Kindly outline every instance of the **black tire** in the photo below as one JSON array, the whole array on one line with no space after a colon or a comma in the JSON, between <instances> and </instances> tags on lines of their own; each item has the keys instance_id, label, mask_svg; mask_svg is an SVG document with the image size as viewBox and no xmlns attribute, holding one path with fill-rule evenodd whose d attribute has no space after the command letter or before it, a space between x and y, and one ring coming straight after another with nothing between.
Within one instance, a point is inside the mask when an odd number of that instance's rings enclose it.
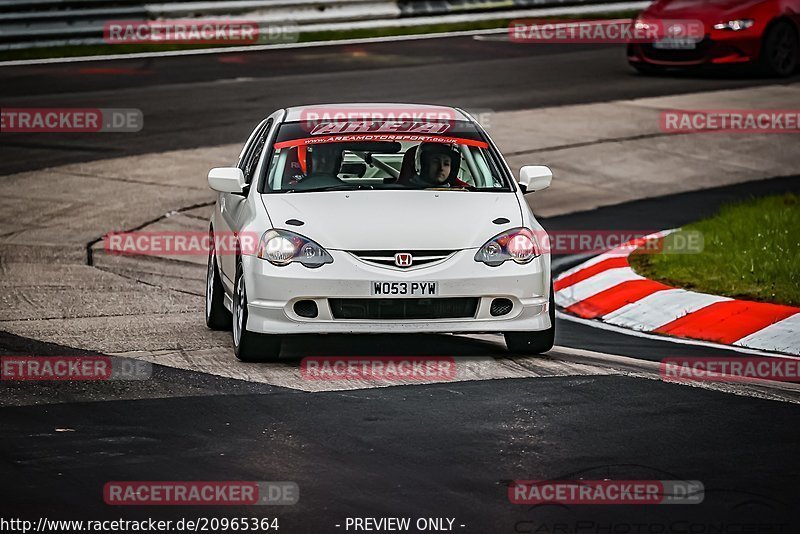
<instances>
[{"instance_id":1,"label":"black tire","mask_svg":"<svg viewBox=\"0 0 800 534\"><path fill-rule=\"evenodd\" d=\"M238 359L245 362L259 362L274 361L278 359L280 353L282 338L278 335L271 335L252 332L246 329L248 315L246 290L243 275L243 270L241 260L237 258L237 264L233 300L233 325L232 329L234 352Z\"/></svg>"},{"instance_id":2,"label":"black tire","mask_svg":"<svg viewBox=\"0 0 800 534\"><path fill-rule=\"evenodd\" d=\"M508 332L504 333L505 342L509 351L516 354L542 354L552 349L555 341L555 332L556 328L555 315L555 307L553 287L551 282L550 298L549 301L549 313L551 326L548 330L527 332Z\"/></svg>"},{"instance_id":3,"label":"black tire","mask_svg":"<svg viewBox=\"0 0 800 534\"><path fill-rule=\"evenodd\" d=\"M220 276L215 256L214 241L213 232L210 232L210 243L207 270L207 274L205 302L205 320L208 327L213 330L230 330L232 325L232 314L224 307L224 300L225 296L224 289Z\"/></svg>"},{"instance_id":4,"label":"black tire","mask_svg":"<svg viewBox=\"0 0 800 534\"><path fill-rule=\"evenodd\" d=\"M759 62L760 71L768 76L775 77L789 77L797 70L800 47L797 30L789 23L785 21L778 21L768 29L764 37Z\"/></svg>"}]
</instances>

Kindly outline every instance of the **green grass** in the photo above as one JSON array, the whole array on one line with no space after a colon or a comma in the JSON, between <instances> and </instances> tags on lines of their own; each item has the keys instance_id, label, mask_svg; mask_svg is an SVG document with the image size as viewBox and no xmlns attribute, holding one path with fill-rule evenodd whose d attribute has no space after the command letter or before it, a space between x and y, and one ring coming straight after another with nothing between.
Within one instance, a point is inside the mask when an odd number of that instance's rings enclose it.
<instances>
[{"instance_id":1,"label":"green grass","mask_svg":"<svg viewBox=\"0 0 800 534\"><path fill-rule=\"evenodd\" d=\"M5 51L0 52L0 61L37 59L48 58L119 54L212 48L224 47L218 44L205 45L191 44L126 44L110 45L68 46ZM502 28L507 27L513 19L497 19L493 20L405 27L396 27L317 32L300 32L298 42L305 42L404 35L415 35L433 33ZM560 19L605 19L630 18L636 15L639 11L632 10L619 12L597 13L583 16L575 15L567 15L556 17L537 17L541 19L551 18Z\"/></svg>"},{"instance_id":2,"label":"green grass","mask_svg":"<svg viewBox=\"0 0 800 534\"><path fill-rule=\"evenodd\" d=\"M707 293L745 299L800 306L800 196L789 193L724 206L715 216L689 225L683 229L703 232L704 248L700 254L656 254L636 253L630 257L631 265L639 274L666 284Z\"/></svg>"}]
</instances>

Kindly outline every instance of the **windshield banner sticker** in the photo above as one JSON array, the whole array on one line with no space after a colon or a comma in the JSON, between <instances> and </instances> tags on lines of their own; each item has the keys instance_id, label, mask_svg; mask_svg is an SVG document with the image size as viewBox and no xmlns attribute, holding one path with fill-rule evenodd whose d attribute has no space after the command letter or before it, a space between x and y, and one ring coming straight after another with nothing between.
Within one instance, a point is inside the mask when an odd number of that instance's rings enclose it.
<instances>
[{"instance_id":1,"label":"windshield banner sticker","mask_svg":"<svg viewBox=\"0 0 800 534\"><path fill-rule=\"evenodd\" d=\"M432 134L439 134L443 133L449 129L450 123L440 122L384 121L360 121L358 122L332 122L322 123L315 125L311 132L311 135L323 135L351 133L409 133Z\"/></svg>"},{"instance_id":2,"label":"windshield banner sticker","mask_svg":"<svg viewBox=\"0 0 800 534\"><path fill-rule=\"evenodd\" d=\"M359 134L357 135L337 135L322 137L294 139L275 143L274 148L279 149L296 146L345 142L399 141L422 142L449 144L457 144L470 146L474 146L480 148L488 148L488 142L462 138L429 135L409 134Z\"/></svg>"}]
</instances>

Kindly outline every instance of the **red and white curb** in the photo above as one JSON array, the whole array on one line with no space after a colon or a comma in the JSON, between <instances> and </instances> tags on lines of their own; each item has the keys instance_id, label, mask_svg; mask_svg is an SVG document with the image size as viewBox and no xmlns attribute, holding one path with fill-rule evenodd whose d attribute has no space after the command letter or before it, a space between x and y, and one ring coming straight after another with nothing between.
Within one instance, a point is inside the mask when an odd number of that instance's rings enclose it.
<instances>
[{"instance_id":1,"label":"red and white curb","mask_svg":"<svg viewBox=\"0 0 800 534\"><path fill-rule=\"evenodd\" d=\"M800 308L789 306L733 299L674 288L638 275L629 265L628 256L648 239L660 239L675 230L669 230L634 240L591 259L561 274L554 282L556 304L568 314L582 318L636 331L785 354L800 355Z\"/></svg>"}]
</instances>

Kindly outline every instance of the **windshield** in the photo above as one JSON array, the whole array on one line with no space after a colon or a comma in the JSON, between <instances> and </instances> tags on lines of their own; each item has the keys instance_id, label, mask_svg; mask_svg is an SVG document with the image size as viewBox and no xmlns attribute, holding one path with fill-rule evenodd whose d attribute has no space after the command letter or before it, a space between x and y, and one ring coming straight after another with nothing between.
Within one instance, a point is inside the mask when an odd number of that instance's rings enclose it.
<instances>
[{"instance_id":1,"label":"windshield","mask_svg":"<svg viewBox=\"0 0 800 534\"><path fill-rule=\"evenodd\" d=\"M297 122L282 124L276 137L262 192L299 192L362 189L438 189L460 191L511 191L510 185L500 171L487 143L473 124L463 121L426 122L369 120L356 122L338 121L309 123Z\"/></svg>"}]
</instances>

